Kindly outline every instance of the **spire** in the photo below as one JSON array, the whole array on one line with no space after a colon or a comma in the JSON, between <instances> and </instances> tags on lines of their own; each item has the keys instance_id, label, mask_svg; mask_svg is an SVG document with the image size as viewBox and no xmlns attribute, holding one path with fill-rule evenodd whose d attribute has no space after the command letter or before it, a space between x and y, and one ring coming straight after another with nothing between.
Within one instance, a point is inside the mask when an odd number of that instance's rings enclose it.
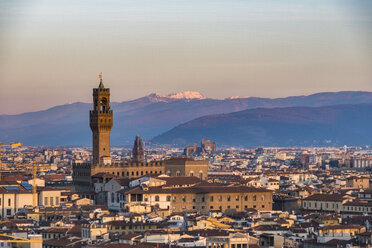
<instances>
[{"instance_id":1,"label":"spire","mask_svg":"<svg viewBox=\"0 0 372 248\"><path fill-rule=\"evenodd\" d=\"M102 71L99 75L100 82L99 87L99 89L103 89L104 87L102 80Z\"/></svg>"},{"instance_id":2,"label":"spire","mask_svg":"<svg viewBox=\"0 0 372 248\"><path fill-rule=\"evenodd\" d=\"M133 151L132 152L132 156L133 160L139 162L143 162L145 157L144 150L143 146L142 139L140 136L136 136L134 143Z\"/></svg>"}]
</instances>

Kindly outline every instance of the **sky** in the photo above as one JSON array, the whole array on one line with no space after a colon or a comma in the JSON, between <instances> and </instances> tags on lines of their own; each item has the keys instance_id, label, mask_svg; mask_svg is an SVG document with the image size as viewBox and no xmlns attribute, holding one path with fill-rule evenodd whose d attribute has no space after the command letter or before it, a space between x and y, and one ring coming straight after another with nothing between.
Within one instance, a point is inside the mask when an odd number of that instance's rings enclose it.
<instances>
[{"instance_id":1,"label":"sky","mask_svg":"<svg viewBox=\"0 0 372 248\"><path fill-rule=\"evenodd\" d=\"M198 91L210 98L223 98L233 96L280 97L311 94L316 92L354 90L372 91L372 1L366 0L167 0L42 0L12 1L0 0L0 114L14 114L45 109L58 105L80 101L92 102L92 88L98 87L98 74L102 72L105 86L111 88L111 101L130 100L153 93L166 94L183 91Z\"/></svg>"}]
</instances>

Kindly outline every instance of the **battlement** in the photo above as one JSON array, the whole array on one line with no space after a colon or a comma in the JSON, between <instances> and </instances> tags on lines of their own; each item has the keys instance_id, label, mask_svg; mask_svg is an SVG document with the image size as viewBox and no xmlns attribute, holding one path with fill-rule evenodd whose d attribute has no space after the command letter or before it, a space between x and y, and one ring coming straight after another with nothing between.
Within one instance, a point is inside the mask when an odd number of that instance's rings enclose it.
<instances>
[{"instance_id":1,"label":"battlement","mask_svg":"<svg viewBox=\"0 0 372 248\"><path fill-rule=\"evenodd\" d=\"M108 88L94 88L93 91L93 93L104 92L109 93L110 91L110 89Z\"/></svg>"},{"instance_id":2,"label":"battlement","mask_svg":"<svg viewBox=\"0 0 372 248\"><path fill-rule=\"evenodd\" d=\"M89 168L91 167L91 163L83 162L74 162L72 166L76 168Z\"/></svg>"},{"instance_id":3,"label":"battlement","mask_svg":"<svg viewBox=\"0 0 372 248\"><path fill-rule=\"evenodd\" d=\"M113 111L111 110L90 110L90 116L98 114L103 115L112 115Z\"/></svg>"},{"instance_id":4,"label":"battlement","mask_svg":"<svg viewBox=\"0 0 372 248\"><path fill-rule=\"evenodd\" d=\"M162 167L164 166L164 162L162 161L142 162L131 161L129 162L113 162L110 164L100 164L95 166L95 167L102 168L126 168L145 167Z\"/></svg>"}]
</instances>

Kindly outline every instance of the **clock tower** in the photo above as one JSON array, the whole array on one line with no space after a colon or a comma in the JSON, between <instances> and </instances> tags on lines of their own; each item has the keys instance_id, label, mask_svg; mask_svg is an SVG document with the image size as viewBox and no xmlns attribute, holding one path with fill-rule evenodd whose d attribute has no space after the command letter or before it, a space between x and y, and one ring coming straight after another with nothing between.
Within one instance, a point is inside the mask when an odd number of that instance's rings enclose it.
<instances>
[{"instance_id":1,"label":"clock tower","mask_svg":"<svg viewBox=\"0 0 372 248\"><path fill-rule=\"evenodd\" d=\"M93 88L93 110L90 111L90 127L92 131L93 137L93 167L99 164L102 157L110 157L110 132L112 128L113 124L113 112L110 108L110 89L104 87L102 80L102 72L99 76L100 82L98 88Z\"/></svg>"}]
</instances>

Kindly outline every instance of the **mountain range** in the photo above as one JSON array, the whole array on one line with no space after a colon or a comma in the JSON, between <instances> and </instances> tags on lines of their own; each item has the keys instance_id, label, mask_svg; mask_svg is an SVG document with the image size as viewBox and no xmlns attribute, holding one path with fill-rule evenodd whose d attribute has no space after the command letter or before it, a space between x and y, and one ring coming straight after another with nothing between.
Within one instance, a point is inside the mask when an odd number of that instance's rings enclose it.
<instances>
[{"instance_id":1,"label":"mountain range","mask_svg":"<svg viewBox=\"0 0 372 248\"><path fill-rule=\"evenodd\" d=\"M195 124L199 117L211 118L210 115L221 118L226 118L226 123L237 114L231 113L249 110L258 112L271 111L279 111L283 108L300 107L306 107L310 109L325 106L348 105L358 105L354 110L358 112L359 106L368 103L372 103L372 92L351 91L331 92L319 93L306 96L295 96L283 98L234 97L222 99L216 99L208 98L197 92L184 92L167 95L153 94L130 101L116 102L110 103L114 113L114 126L111 133L111 144L115 146L132 144L135 135L140 135L146 140L153 139L153 143L165 144L173 144L175 140L183 140L178 144L193 143L189 141L198 141L208 133L191 134L193 131L183 133L184 137L180 138L175 136L175 130L182 127L182 124L189 125L191 120L196 129ZM57 106L46 110L13 115L0 115L0 138L2 142L19 141L27 145L91 145L91 132L89 126L89 110L93 107L88 103L77 102L75 103ZM205 137L218 140L221 144L235 144L221 136L221 140L212 134ZM246 145L257 144L270 144L270 138L265 141L261 140L249 141ZM300 115L305 108L294 108L290 114L294 116ZM274 138L271 144L290 144L283 141L278 143ZM245 141L241 141L235 145L244 145ZM281 116L273 114L273 119ZM319 118L326 118L327 114ZM246 121L250 121L249 117Z\"/></svg>"},{"instance_id":2,"label":"mountain range","mask_svg":"<svg viewBox=\"0 0 372 248\"><path fill-rule=\"evenodd\" d=\"M268 108L260 108L252 109L226 114L218 114L201 117L178 126L169 131L158 136L153 139L153 143L180 145L192 144L194 141L198 141L202 137L213 140L218 144L230 146L255 147L258 146L323 146L336 145L340 146L345 145L367 145L372 144L372 103L367 104L339 105L320 107L308 107Z\"/></svg>"}]
</instances>

